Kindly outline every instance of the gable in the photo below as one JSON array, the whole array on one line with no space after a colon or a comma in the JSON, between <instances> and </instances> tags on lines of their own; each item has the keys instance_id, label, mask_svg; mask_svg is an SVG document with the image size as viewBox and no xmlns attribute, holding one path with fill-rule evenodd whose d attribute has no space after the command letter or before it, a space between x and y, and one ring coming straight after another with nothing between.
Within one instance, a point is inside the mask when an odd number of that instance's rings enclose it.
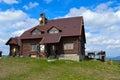
<instances>
[{"instance_id":1,"label":"gable","mask_svg":"<svg viewBox=\"0 0 120 80\"><path fill-rule=\"evenodd\" d=\"M51 34L59 33L60 31L58 28L54 27L50 28L48 31L48 33Z\"/></svg>"},{"instance_id":2,"label":"gable","mask_svg":"<svg viewBox=\"0 0 120 80\"><path fill-rule=\"evenodd\" d=\"M43 33L37 29L36 29L32 31L32 35L39 35Z\"/></svg>"},{"instance_id":3,"label":"gable","mask_svg":"<svg viewBox=\"0 0 120 80\"><path fill-rule=\"evenodd\" d=\"M11 37L6 43L6 45L11 45L12 44L20 46L20 41L19 37L14 37L16 38Z\"/></svg>"}]
</instances>

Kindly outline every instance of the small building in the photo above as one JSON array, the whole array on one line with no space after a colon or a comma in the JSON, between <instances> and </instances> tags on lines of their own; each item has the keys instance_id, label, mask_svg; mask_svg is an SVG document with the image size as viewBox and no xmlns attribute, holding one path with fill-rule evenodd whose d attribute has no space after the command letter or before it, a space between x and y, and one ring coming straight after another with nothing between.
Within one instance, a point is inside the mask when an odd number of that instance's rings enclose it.
<instances>
[{"instance_id":1,"label":"small building","mask_svg":"<svg viewBox=\"0 0 120 80\"><path fill-rule=\"evenodd\" d=\"M9 54L9 56L13 56L13 57L21 55L20 54L21 45L20 47L21 44L21 41L19 37L14 37L16 38L11 37L7 42L6 45L9 45L10 49Z\"/></svg>"},{"instance_id":2,"label":"small building","mask_svg":"<svg viewBox=\"0 0 120 80\"><path fill-rule=\"evenodd\" d=\"M51 20L47 20L47 17L46 19L45 14L41 14L40 17L40 24L35 26L34 27L30 29L25 31L21 36L15 38L11 38L7 41L6 45L9 45L10 47L10 56L17 55L23 56L40 57L52 57L57 58L61 57L61 54L64 58L67 55L75 55L79 57L79 60L83 59L85 55L85 46L86 40L85 36L84 23L83 18L82 16L78 17L64 18Z\"/></svg>"}]
</instances>

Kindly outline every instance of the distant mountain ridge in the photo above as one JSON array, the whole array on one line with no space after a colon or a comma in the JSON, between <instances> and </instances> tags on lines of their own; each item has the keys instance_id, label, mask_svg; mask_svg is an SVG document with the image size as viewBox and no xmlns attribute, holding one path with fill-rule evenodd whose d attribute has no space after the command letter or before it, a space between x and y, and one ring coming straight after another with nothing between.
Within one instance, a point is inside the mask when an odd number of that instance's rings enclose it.
<instances>
[{"instance_id":1,"label":"distant mountain ridge","mask_svg":"<svg viewBox=\"0 0 120 80\"><path fill-rule=\"evenodd\" d=\"M120 61L120 56L118 56L110 59L115 60L116 60Z\"/></svg>"}]
</instances>

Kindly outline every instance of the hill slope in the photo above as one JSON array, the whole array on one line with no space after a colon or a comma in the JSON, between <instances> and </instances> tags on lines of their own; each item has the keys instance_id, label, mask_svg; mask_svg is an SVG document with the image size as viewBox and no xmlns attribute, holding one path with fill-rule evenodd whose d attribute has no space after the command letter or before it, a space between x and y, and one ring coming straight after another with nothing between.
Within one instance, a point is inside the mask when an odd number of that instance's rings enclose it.
<instances>
[{"instance_id":1,"label":"hill slope","mask_svg":"<svg viewBox=\"0 0 120 80\"><path fill-rule=\"evenodd\" d=\"M1 59L0 60L0 80L120 80L120 68L117 62L113 62L112 64L109 64L109 62L105 63L94 60L88 61L77 62L71 61L59 61L59 60L52 62L47 62L47 60L45 59L40 59L22 58L3 58Z\"/></svg>"}]
</instances>

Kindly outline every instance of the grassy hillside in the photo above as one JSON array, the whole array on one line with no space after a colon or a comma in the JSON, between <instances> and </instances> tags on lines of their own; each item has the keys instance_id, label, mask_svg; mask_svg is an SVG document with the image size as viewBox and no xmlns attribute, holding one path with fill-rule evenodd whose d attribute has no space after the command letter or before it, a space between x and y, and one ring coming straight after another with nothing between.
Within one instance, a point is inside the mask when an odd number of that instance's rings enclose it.
<instances>
[{"instance_id":1,"label":"grassy hillside","mask_svg":"<svg viewBox=\"0 0 120 80\"><path fill-rule=\"evenodd\" d=\"M1 59L0 60L0 80L120 80L120 67L117 62L113 62L112 64L109 64L109 62L105 62L105 63L98 61L94 60L88 61L77 62L71 61L65 61L61 60L61 61L58 60L54 62L47 62L47 60L45 59L40 59L22 58L3 58Z\"/></svg>"}]
</instances>

